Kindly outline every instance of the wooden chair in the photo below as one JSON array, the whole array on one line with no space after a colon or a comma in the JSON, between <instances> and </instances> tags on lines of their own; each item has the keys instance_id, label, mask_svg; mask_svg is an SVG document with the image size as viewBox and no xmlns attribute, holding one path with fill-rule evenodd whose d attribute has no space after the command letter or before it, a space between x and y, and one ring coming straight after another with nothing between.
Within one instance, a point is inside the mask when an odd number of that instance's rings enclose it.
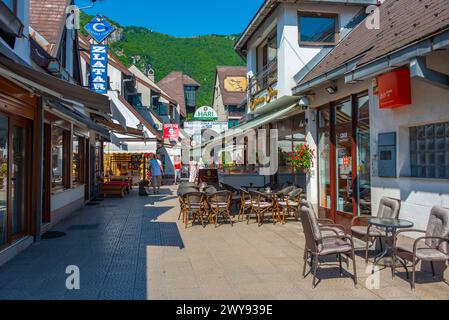
<instances>
[{"instance_id":1,"label":"wooden chair","mask_svg":"<svg viewBox=\"0 0 449 320\"><path fill-rule=\"evenodd\" d=\"M241 197L241 202L240 209L238 215L238 221L243 221L246 213L247 213L247 211L252 209L252 207L251 196L249 192L244 189L240 189Z\"/></svg>"},{"instance_id":2,"label":"wooden chair","mask_svg":"<svg viewBox=\"0 0 449 320\"><path fill-rule=\"evenodd\" d=\"M297 222L299 219L299 209L301 201L301 195L304 189L298 188L291 191L286 195L281 193L277 198L278 209L282 214L283 218L282 219L282 223L285 224L286 222L286 215L292 212L294 215Z\"/></svg>"},{"instance_id":3,"label":"wooden chair","mask_svg":"<svg viewBox=\"0 0 449 320\"><path fill-rule=\"evenodd\" d=\"M255 191L250 191L251 205L251 212L247 216L247 224L249 224L251 214L254 214L257 220L259 227L263 225L265 216L267 212L273 209L272 197L266 196L259 192ZM274 212L272 212L272 217L274 221Z\"/></svg>"},{"instance_id":4,"label":"wooden chair","mask_svg":"<svg viewBox=\"0 0 449 320\"><path fill-rule=\"evenodd\" d=\"M208 203L210 211L210 215L209 215L211 223L213 222L217 228L218 222L218 217L220 216L224 219L229 221L232 227L233 223L231 216L230 210L232 202L232 193L229 191L221 191L213 194L208 197Z\"/></svg>"},{"instance_id":5,"label":"wooden chair","mask_svg":"<svg viewBox=\"0 0 449 320\"><path fill-rule=\"evenodd\" d=\"M205 205L205 197L203 193L197 192L190 192L192 193L187 193L183 195L185 218L184 219L186 230L191 216L192 218L192 225L194 225L195 221L198 220L200 221L203 227L205 227L204 221Z\"/></svg>"}]
</instances>

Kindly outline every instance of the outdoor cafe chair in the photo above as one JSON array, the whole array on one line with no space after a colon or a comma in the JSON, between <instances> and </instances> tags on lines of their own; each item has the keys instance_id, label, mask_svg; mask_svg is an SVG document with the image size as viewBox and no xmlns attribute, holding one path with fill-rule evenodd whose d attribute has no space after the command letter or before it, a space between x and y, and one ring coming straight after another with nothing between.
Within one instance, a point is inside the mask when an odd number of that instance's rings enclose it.
<instances>
[{"instance_id":1,"label":"outdoor cafe chair","mask_svg":"<svg viewBox=\"0 0 449 320\"><path fill-rule=\"evenodd\" d=\"M205 197L204 193L198 192L193 192L184 194L183 198L185 209L184 208L185 216L184 222L187 229L190 218L192 218L192 225L194 225L195 221L199 220L204 228L205 226L204 222L205 204Z\"/></svg>"},{"instance_id":2,"label":"outdoor cafe chair","mask_svg":"<svg viewBox=\"0 0 449 320\"><path fill-rule=\"evenodd\" d=\"M209 196L207 201L209 206L210 211L209 218L210 222L215 224L216 228L218 224L218 219L220 215L225 221L227 219L233 227L233 223L230 211L231 206L232 202L232 193L229 191L219 191Z\"/></svg>"},{"instance_id":3,"label":"outdoor cafe chair","mask_svg":"<svg viewBox=\"0 0 449 320\"><path fill-rule=\"evenodd\" d=\"M421 261L430 262L433 277L435 278L435 268L434 263L439 262L446 263L449 259L449 209L437 206L432 208L426 232L423 230L409 229L403 230L396 232L393 253L393 261L396 261L396 257L400 257L406 261L412 262L412 273L411 286L413 290L415 289L416 273L417 264ZM400 235L406 233L421 233L425 235L415 240L405 240L405 236L398 241ZM395 275L395 264L393 264L393 278ZM407 274L408 278L408 271L406 268Z\"/></svg>"},{"instance_id":4,"label":"outdoor cafe chair","mask_svg":"<svg viewBox=\"0 0 449 320\"><path fill-rule=\"evenodd\" d=\"M238 215L238 221L243 221L245 215L248 211L249 210L253 209L252 208L251 196L249 192L242 188L240 189L241 197L240 203L241 201L240 209Z\"/></svg>"},{"instance_id":5,"label":"outdoor cafe chair","mask_svg":"<svg viewBox=\"0 0 449 320\"><path fill-rule=\"evenodd\" d=\"M331 235L335 234L345 236L346 234L346 230L344 226L335 223L333 220L325 218L319 218L319 217L314 208L311 202L303 199L301 201L300 207L306 207L311 210L314 214L317 220L317 221L321 228L325 228L322 231L323 235Z\"/></svg>"},{"instance_id":6,"label":"outdoor cafe chair","mask_svg":"<svg viewBox=\"0 0 449 320\"><path fill-rule=\"evenodd\" d=\"M272 196L265 195L259 192L255 191L250 191L251 206L251 210L247 216L247 224L249 224L251 214L255 215L259 227L263 225L265 214L269 211L273 209ZM274 221L274 211L272 216Z\"/></svg>"},{"instance_id":7,"label":"outdoor cafe chair","mask_svg":"<svg viewBox=\"0 0 449 320\"><path fill-rule=\"evenodd\" d=\"M357 277L355 256L353 240L349 235L341 235L337 234L331 235L324 235L322 232L328 229L324 226L320 226L314 212L309 208L302 206L300 212L301 220L305 237L305 247L304 256L303 277L307 277L306 268L309 263L309 259L311 259L311 271L313 274L312 288L316 288L316 279L317 273L320 263L320 257L332 255L337 255L339 262L340 275L343 275L342 262L342 254L353 260L353 276L354 284L357 285Z\"/></svg>"},{"instance_id":8,"label":"outdoor cafe chair","mask_svg":"<svg viewBox=\"0 0 449 320\"><path fill-rule=\"evenodd\" d=\"M291 192L295 190L297 188L294 186L288 186L282 189L278 192L281 195L286 196Z\"/></svg>"},{"instance_id":9,"label":"outdoor cafe chair","mask_svg":"<svg viewBox=\"0 0 449 320\"><path fill-rule=\"evenodd\" d=\"M292 212L298 222L299 218L299 208L301 201L301 195L304 190L300 188L296 188L292 190L286 195L282 194L278 195L277 202L279 212L282 212L282 223L285 224L286 222L286 215Z\"/></svg>"},{"instance_id":10,"label":"outdoor cafe chair","mask_svg":"<svg viewBox=\"0 0 449 320\"><path fill-rule=\"evenodd\" d=\"M381 248L382 250L382 238L385 238L387 235L385 230L381 228L373 226L366 226L356 225L365 222L369 217L358 216L353 219L351 229L353 237L357 238L366 242L365 253L365 262L368 263L369 246L375 244L375 240L379 239ZM384 218L397 219L399 216L401 205L401 200L385 197L383 197L380 202L378 211L377 218Z\"/></svg>"},{"instance_id":11,"label":"outdoor cafe chair","mask_svg":"<svg viewBox=\"0 0 449 320\"><path fill-rule=\"evenodd\" d=\"M199 191L195 188L180 188L182 189L178 189L178 198L180 206L180 212L178 217L178 221L181 219L181 215L183 217L183 221L185 221L185 217L186 213L185 208L186 210L186 203L185 205L184 195L188 193L194 193Z\"/></svg>"},{"instance_id":12,"label":"outdoor cafe chair","mask_svg":"<svg viewBox=\"0 0 449 320\"><path fill-rule=\"evenodd\" d=\"M193 187L198 188L198 185L196 183L190 182L184 182L180 184L179 187L180 188L184 188Z\"/></svg>"}]
</instances>

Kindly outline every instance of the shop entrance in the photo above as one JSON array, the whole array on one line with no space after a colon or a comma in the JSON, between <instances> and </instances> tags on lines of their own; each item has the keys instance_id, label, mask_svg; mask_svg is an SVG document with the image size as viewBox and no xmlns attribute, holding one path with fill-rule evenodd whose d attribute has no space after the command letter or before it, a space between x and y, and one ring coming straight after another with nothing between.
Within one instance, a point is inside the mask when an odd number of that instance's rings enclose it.
<instances>
[{"instance_id":1,"label":"shop entrance","mask_svg":"<svg viewBox=\"0 0 449 320\"><path fill-rule=\"evenodd\" d=\"M320 216L329 218L349 228L354 216L371 215L371 179L370 144L369 109L369 94L353 95L345 100L333 103L319 110L318 115L318 160L319 182L319 206Z\"/></svg>"},{"instance_id":2,"label":"shop entrance","mask_svg":"<svg viewBox=\"0 0 449 320\"><path fill-rule=\"evenodd\" d=\"M24 236L29 232L29 222L30 203L28 198L31 193L28 187L31 185L30 164L30 158L29 149L32 144L30 138L30 126L28 121L10 117L0 113L0 166L1 170L0 187L0 245L4 245Z\"/></svg>"}]
</instances>

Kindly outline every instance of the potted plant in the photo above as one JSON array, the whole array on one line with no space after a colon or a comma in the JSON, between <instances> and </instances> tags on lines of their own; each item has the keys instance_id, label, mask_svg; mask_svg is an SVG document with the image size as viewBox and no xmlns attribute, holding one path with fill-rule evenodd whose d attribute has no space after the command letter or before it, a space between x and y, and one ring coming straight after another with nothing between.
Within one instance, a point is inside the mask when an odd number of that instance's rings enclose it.
<instances>
[{"instance_id":1,"label":"potted plant","mask_svg":"<svg viewBox=\"0 0 449 320\"><path fill-rule=\"evenodd\" d=\"M303 144L301 145L297 145L294 151L290 155L289 161L296 172L297 171L301 170L308 174L314 166L315 153L313 149L307 144Z\"/></svg>"}]
</instances>

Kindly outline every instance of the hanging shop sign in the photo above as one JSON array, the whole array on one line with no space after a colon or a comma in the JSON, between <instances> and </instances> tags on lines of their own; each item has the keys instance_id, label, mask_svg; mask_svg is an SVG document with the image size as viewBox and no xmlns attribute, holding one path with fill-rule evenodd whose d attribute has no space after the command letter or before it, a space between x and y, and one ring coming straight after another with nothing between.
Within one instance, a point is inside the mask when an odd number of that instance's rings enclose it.
<instances>
[{"instance_id":1,"label":"hanging shop sign","mask_svg":"<svg viewBox=\"0 0 449 320\"><path fill-rule=\"evenodd\" d=\"M412 104L411 93L411 84L410 69L398 69L391 72L385 74L378 77L378 83L379 105L381 109L396 108Z\"/></svg>"},{"instance_id":2,"label":"hanging shop sign","mask_svg":"<svg viewBox=\"0 0 449 320\"><path fill-rule=\"evenodd\" d=\"M177 124L164 124L164 139L177 140L179 139L179 125Z\"/></svg>"},{"instance_id":3,"label":"hanging shop sign","mask_svg":"<svg viewBox=\"0 0 449 320\"><path fill-rule=\"evenodd\" d=\"M98 15L92 19L84 28L92 37L97 43L101 43L115 31L115 27L114 27L105 19L102 16Z\"/></svg>"},{"instance_id":4,"label":"hanging shop sign","mask_svg":"<svg viewBox=\"0 0 449 320\"><path fill-rule=\"evenodd\" d=\"M213 108L205 106L205 107L198 108L194 116L194 121L214 121L218 120L218 115L216 111Z\"/></svg>"},{"instance_id":5,"label":"hanging shop sign","mask_svg":"<svg viewBox=\"0 0 449 320\"><path fill-rule=\"evenodd\" d=\"M264 106L269 103L277 99L278 94L278 90L274 89L273 87L269 86L266 91L266 94L262 96L255 97L255 96L251 97L249 106L251 111L255 111L255 109Z\"/></svg>"},{"instance_id":6,"label":"hanging shop sign","mask_svg":"<svg viewBox=\"0 0 449 320\"><path fill-rule=\"evenodd\" d=\"M107 55L107 45L91 45L90 50L91 71L90 74L90 87L91 91L101 94L107 94L108 90L108 77L107 68L108 64Z\"/></svg>"}]
</instances>

